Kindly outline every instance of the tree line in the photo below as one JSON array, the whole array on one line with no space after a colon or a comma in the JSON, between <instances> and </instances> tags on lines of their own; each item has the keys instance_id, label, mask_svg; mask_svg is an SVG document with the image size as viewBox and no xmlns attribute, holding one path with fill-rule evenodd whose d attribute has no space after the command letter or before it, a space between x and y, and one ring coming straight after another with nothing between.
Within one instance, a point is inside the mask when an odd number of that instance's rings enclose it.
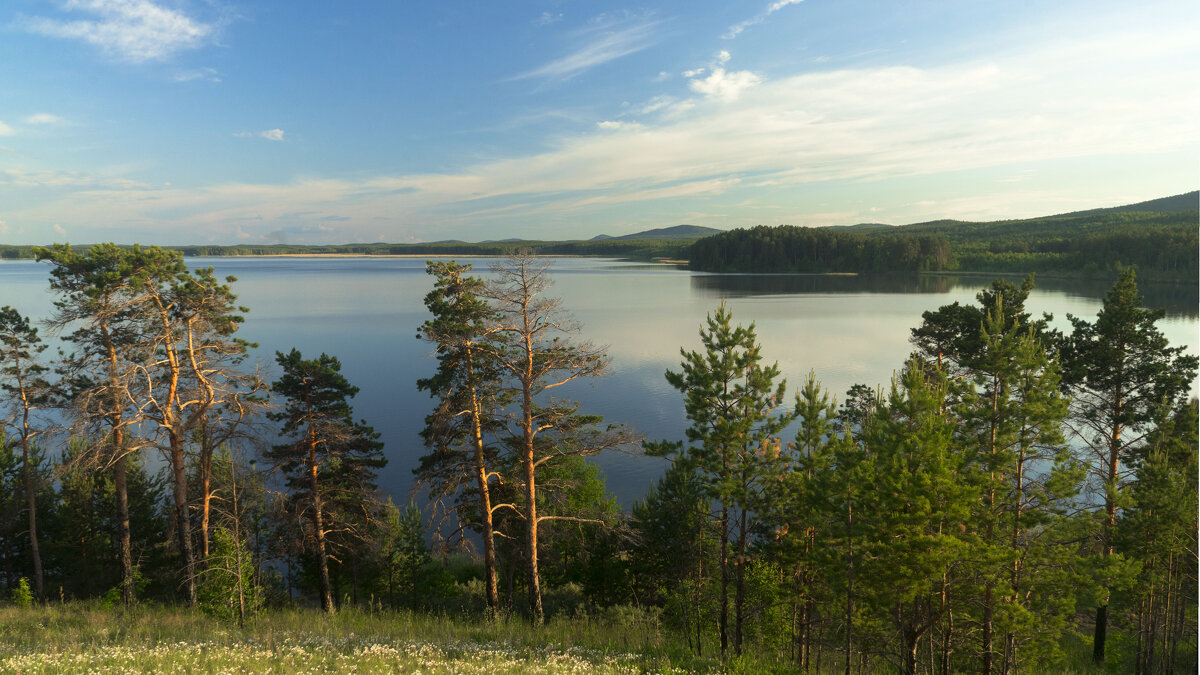
<instances>
[{"instance_id":1,"label":"tree line","mask_svg":"<svg viewBox=\"0 0 1200 675\"><path fill-rule=\"evenodd\" d=\"M689 268L697 270L715 272L802 273L858 272L909 272L938 271L950 268L951 250L947 240L934 236L876 235L841 229L799 227L783 225L776 227L759 226L747 229L737 229L701 239L692 244L689 256Z\"/></svg>"},{"instance_id":2,"label":"tree line","mask_svg":"<svg viewBox=\"0 0 1200 675\"><path fill-rule=\"evenodd\" d=\"M386 459L377 433L352 413L356 388L342 375L336 356L275 352L280 376L270 383L244 364L250 346L236 336L243 317L231 284L163 249L101 245L80 254L63 245L37 250L50 265L56 312L45 321L65 345L59 358L49 361L37 327L10 307L0 311L0 376L9 413L0 464L0 583L16 597L27 579L37 600L99 597L116 604L149 599L186 604L244 621L263 605L310 602L328 613L347 605L477 613L490 621L518 614L539 625L557 613L604 609L648 613L697 652L727 660L757 658L807 671L1008 672L1064 666L1084 643L1094 658L1150 673L1196 668L1197 405L1188 398L1198 363L1155 328L1162 312L1144 308L1132 269L1123 270L1095 319L1070 317L1071 331L1059 332L1024 308L1034 282L993 282L969 305L956 303L925 313L910 337L915 350L886 389L855 384L838 404L811 373L794 392L762 352L753 325L738 325L724 303L701 326L698 349L681 349L681 364L664 375L683 396L687 438L645 441L556 396L560 385L604 374L608 361L553 296L545 261L519 254L497 265L487 283L455 262L429 262L428 320L415 329L435 349L436 367L415 384L431 396L416 478L429 503L399 508L377 490L376 473ZM589 454L636 446L670 460L667 470L627 514L617 508Z\"/></svg>"},{"instance_id":3,"label":"tree line","mask_svg":"<svg viewBox=\"0 0 1200 675\"><path fill-rule=\"evenodd\" d=\"M1200 236L1196 227L1197 210L1178 212L1109 212L984 223L938 221L895 227L882 225L851 228L812 228L789 226L741 228L695 241L688 256L691 269L713 272L753 272L856 273L956 271L1054 274L1112 278L1123 266L1136 266L1146 278L1192 281L1200 271Z\"/></svg>"}]
</instances>

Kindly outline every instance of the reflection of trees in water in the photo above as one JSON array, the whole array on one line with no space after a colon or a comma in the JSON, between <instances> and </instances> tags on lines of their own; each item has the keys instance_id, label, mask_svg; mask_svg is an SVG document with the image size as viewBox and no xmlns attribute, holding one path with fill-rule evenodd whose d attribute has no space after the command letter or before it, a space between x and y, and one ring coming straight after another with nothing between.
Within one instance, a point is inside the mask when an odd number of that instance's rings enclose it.
<instances>
[{"instance_id":1,"label":"reflection of trees in water","mask_svg":"<svg viewBox=\"0 0 1200 675\"><path fill-rule=\"evenodd\" d=\"M947 293L955 286L946 277L907 275L840 275L806 274L698 274L692 276L692 289L702 295L714 297L740 297L762 295L819 293Z\"/></svg>"},{"instance_id":2,"label":"reflection of trees in water","mask_svg":"<svg viewBox=\"0 0 1200 675\"><path fill-rule=\"evenodd\" d=\"M835 275L813 274L696 274L691 277L692 290L700 295L714 298L765 295L819 293L827 294L848 293L948 293L959 288L982 289L995 278L1022 279L1022 275ZM1144 282L1139 285L1146 306L1165 308L1168 316L1197 317L1200 300L1200 287L1190 284ZM1112 285L1110 281L1097 279L1037 278L1038 290L1092 299L1103 299Z\"/></svg>"}]
</instances>

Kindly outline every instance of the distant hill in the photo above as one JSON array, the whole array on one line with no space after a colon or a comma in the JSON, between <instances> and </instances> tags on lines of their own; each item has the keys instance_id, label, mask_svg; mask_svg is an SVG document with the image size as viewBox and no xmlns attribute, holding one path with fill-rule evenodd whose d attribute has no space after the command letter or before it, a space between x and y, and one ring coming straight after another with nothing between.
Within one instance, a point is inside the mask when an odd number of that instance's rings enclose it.
<instances>
[{"instance_id":1,"label":"distant hill","mask_svg":"<svg viewBox=\"0 0 1200 675\"><path fill-rule=\"evenodd\" d=\"M1098 215L1108 213L1141 212L1178 213L1200 210L1200 190L1186 193L1147 201L1134 204L1114 207L1093 209L1062 214L1060 216L1077 216Z\"/></svg>"},{"instance_id":2,"label":"distant hill","mask_svg":"<svg viewBox=\"0 0 1200 675\"><path fill-rule=\"evenodd\" d=\"M891 225L883 223L859 223L852 225L844 225L830 226L824 229L837 230L849 230L853 231L872 230L895 227Z\"/></svg>"},{"instance_id":3,"label":"distant hill","mask_svg":"<svg viewBox=\"0 0 1200 675\"><path fill-rule=\"evenodd\" d=\"M618 241L696 239L717 234L724 231L719 229L684 224L670 227L658 228L621 236L611 236L602 234L592 238L591 241Z\"/></svg>"}]
</instances>

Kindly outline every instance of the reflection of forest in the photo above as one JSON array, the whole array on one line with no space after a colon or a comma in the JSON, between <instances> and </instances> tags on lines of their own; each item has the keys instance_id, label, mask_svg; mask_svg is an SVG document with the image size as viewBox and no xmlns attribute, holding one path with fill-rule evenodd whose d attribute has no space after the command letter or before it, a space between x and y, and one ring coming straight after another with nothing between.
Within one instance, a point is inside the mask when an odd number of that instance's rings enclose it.
<instances>
[{"instance_id":1,"label":"reflection of forest","mask_svg":"<svg viewBox=\"0 0 1200 675\"><path fill-rule=\"evenodd\" d=\"M763 295L819 293L947 293L960 288L983 288L994 278L1006 278L1019 282L1022 277L1017 275L862 275L785 274L696 274L691 277L694 292L714 298ZM1200 300L1200 287L1194 284L1153 282L1146 282L1139 285L1146 307L1165 308L1168 316L1197 317ZM1099 279L1037 278L1037 287L1042 290L1086 298L1103 299L1112 285Z\"/></svg>"}]
</instances>

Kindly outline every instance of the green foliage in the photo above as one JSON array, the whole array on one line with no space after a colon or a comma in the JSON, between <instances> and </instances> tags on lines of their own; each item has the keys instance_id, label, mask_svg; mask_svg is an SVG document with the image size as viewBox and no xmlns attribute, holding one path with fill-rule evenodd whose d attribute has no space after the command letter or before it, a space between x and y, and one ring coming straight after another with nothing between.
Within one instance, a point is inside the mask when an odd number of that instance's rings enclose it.
<instances>
[{"instance_id":1,"label":"green foliage","mask_svg":"<svg viewBox=\"0 0 1200 675\"><path fill-rule=\"evenodd\" d=\"M1130 487L1130 506L1122 512L1115 534L1116 550L1139 565L1135 582L1118 599L1117 621L1138 639L1128 659L1120 661L1126 668L1150 672L1170 671L1191 672L1197 668L1197 572L1195 564L1198 503L1196 481L1198 470L1197 407L1195 399L1173 411L1165 407L1160 409L1150 441L1137 450L1133 462L1136 467L1136 482Z\"/></svg>"},{"instance_id":2,"label":"green foliage","mask_svg":"<svg viewBox=\"0 0 1200 675\"><path fill-rule=\"evenodd\" d=\"M381 571L375 582L375 593L392 607L416 609L437 607L440 600L452 594L455 583L453 575L432 558L425 536L425 524L419 508L410 502L402 512L390 499L383 508L379 537L378 555Z\"/></svg>"},{"instance_id":3,"label":"green foliage","mask_svg":"<svg viewBox=\"0 0 1200 675\"><path fill-rule=\"evenodd\" d=\"M691 246L690 263L693 269L720 272L870 272L903 271L917 272L955 270L982 272L1038 273L1073 276L1110 276L1124 266L1137 265L1147 277L1192 281L1200 271L1196 209L1185 211L1104 211L1012 221L981 223L943 221L857 230L785 226L739 229L700 239Z\"/></svg>"},{"instance_id":4,"label":"green foliage","mask_svg":"<svg viewBox=\"0 0 1200 675\"><path fill-rule=\"evenodd\" d=\"M29 608L33 603L33 597L28 578L22 576L11 592L11 600L17 606L23 608Z\"/></svg>"},{"instance_id":5,"label":"green foliage","mask_svg":"<svg viewBox=\"0 0 1200 675\"><path fill-rule=\"evenodd\" d=\"M934 236L878 236L834 229L785 226L773 227L759 226L748 229L737 229L701 239L692 245L689 256L689 268L696 270L715 272L746 272L765 273L798 272L810 273L855 272L939 271L948 268L951 262L950 248L945 240Z\"/></svg>"},{"instance_id":6,"label":"green foliage","mask_svg":"<svg viewBox=\"0 0 1200 675\"><path fill-rule=\"evenodd\" d=\"M355 422L349 400L359 392L341 373L341 362L336 358L323 353L315 359L306 360L294 347L288 354L276 351L276 360L284 372L272 385L272 392L284 397L281 410L267 414L271 420L281 423L281 434L285 441L265 453L285 474L290 493L287 505L297 524L304 523L302 531L308 551L315 559L322 608L329 613L334 609L334 590L331 583L330 559L337 561L341 551L353 561L367 536L376 484L376 470L386 464L378 434L364 422Z\"/></svg>"},{"instance_id":7,"label":"green foliage","mask_svg":"<svg viewBox=\"0 0 1200 675\"><path fill-rule=\"evenodd\" d=\"M238 541L230 530L219 526L212 533L212 546L204 568L200 572L197 586L198 604L205 611L229 621L243 622L245 616L252 616L260 610L264 601L264 590L255 582L256 570L252 553L244 541Z\"/></svg>"}]
</instances>

